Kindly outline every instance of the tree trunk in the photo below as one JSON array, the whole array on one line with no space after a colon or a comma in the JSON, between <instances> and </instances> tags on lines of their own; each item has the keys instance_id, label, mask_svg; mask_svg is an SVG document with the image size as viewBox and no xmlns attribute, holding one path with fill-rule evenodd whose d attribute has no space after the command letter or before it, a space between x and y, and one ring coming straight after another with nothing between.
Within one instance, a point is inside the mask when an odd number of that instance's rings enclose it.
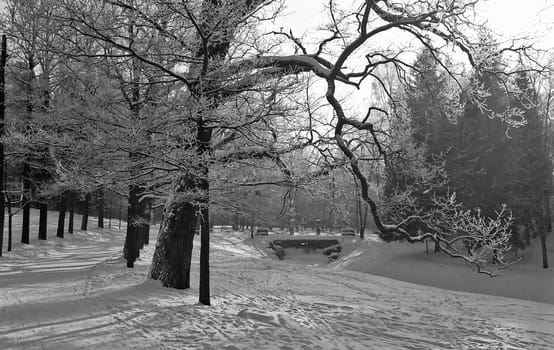
<instances>
[{"instance_id":1,"label":"tree trunk","mask_svg":"<svg viewBox=\"0 0 554 350\"><path fill-rule=\"evenodd\" d=\"M144 187L135 184L129 186L127 218L127 228L124 249L124 256L127 261L127 267L133 267L135 260L139 257L140 251L149 238L149 219L146 206L147 200L141 200L140 196L145 191Z\"/></svg>"},{"instance_id":2,"label":"tree trunk","mask_svg":"<svg viewBox=\"0 0 554 350\"><path fill-rule=\"evenodd\" d=\"M250 227L251 239L255 238L254 237L254 214L252 210L251 212L251 220Z\"/></svg>"},{"instance_id":3,"label":"tree trunk","mask_svg":"<svg viewBox=\"0 0 554 350\"><path fill-rule=\"evenodd\" d=\"M547 235L552 232L552 222L550 200L550 191L552 184L552 180L551 178L552 174L552 170L549 166L548 176L549 180L547 184L545 194L542 196L544 197L543 201L544 205L543 210L543 222L540 239L541 243L541 247L543 268L548 268L548 262L547 239Z\"/></svg>"},{"instance_id":4,"label":"tree trunk","mask_svg":"<svg viewBox=\"0 0 554 350\"><path fill-rule=\"evenodd\" d=\"M0 68L0 138L4 137L5 131L4 123L5 111L5 69L7 57L7 51L6 36L4 33L1 38ZM3 142L0 142L0 217L0 256L2 256L3 245L4 229L5 199L4 176L4 146Z\"/></svg>"},{"instance_id":5,"label":"tree trunk","mask_svg":"<svg viewBox=\"0 0 554 350\"><path fill-rule=\"evenodd\" d=\"M210 305L210 297L209 262L209 237L210 233L209 226L209 207L202 208L201 217L201 236L200 259L200 272L199 295L199 303L206 305Z\"/></svg>"},{"instance_id":6,"label":"tree trunk","mask_svg":"<svg viewBox=\"0 0 554 350\"><path fill-rule=\"evenodd\" d=\"M0 192L0 216L1 214L0 223L0 258L2 255L3 247L4 227L4 217L5 213L4 202L4 195L3 197L4 192L3 187ZM4 180L1 177L0 180Z\"/></svg>"},{"instance_id":7,"label":"tree trunk","mask_svg":"<svg viewBox=\"0 0 554 350\"><path fill-rule=\"evenodd\" d=\"M69 216L68 229L68 233L73 233L74 231L74 221L75 201L75 192L71 191L69 195Z\"/></svg>"},{"instance_id":8,"label":"tree trunk","mask_svg":"<svg viewBox=\"0 0 554 350\"><path fill-rule=\"evenodd\" d=\"M143 215L143 241L143 245L148 245L149 243L149 236L150 224L152 217L151 204L151 200L145 198L143 206L144 210Z\"/></svg>"},{"instance_id":9,"label":"tree trunk","mask_svg":"<svg viewBox=\"0 0 554 350\"><path fill-rule=\"evenodd\" d=\"M100 187L96 192L97 209L98 213L98 228L104 228L104 191L102 187Z\"/></svg>"},{"instance_id":10,"label":"tree trunk","mask_svg":"<svg viewBox=\"0 0 554 350\"><path fill-rule=\"evenodd\" d=\"M39 205L39 220L38 239L41 240L46 240L47 238L47 224L48 206L47 202L40 202Z\"/></svg>"},{"instance_id":11,"label":"tree trunk","mask_svg":"<svg viewBox=\"0 0 554 350\"><path fill-rule=\"evenodd\" d=\"M160 280L165 287L170 287L180 289L190 288L190 266L192 254L193 241L197 219L197 206L183 199L183 193L190 189L194 189L196 186L191 175L185 174L176 179L164 210L164 214L160 226L157 242L149 275L150 279Z\"/></svg>"},{"instance_id":12,"label":"tree trunk","mask_svg":"<svg viewBox=\"0 0 554 350\"><path fill-rule=\"evenodd\" d=\"M65 220L65 215L67 208L67 204L66 197L65 193L61 195L60 196L58 206L59 214L57 230L57 237L64 238Z\"/></svg>"},{"instance_id":13,"label":"tree trunk","mask_svg":"<svg viewBox=\"0 0 554 350\"><path fill-rule=\"evenodd\" d=\"M81 230L82 230L86 231L88 226L88 222L89 204L91 196L90 193L87 193L83 202L82 203L82 213Z\"/></svg>"},{"instance_id":14,"label":"tree trunk","mask_svg":"<svg viewBox=\"0 0 554 350\"><path fill-rule=\"evenodd\" d=\"M29 235L30 213L30 192L31 188L30 175L30 166L27 160L26 162L25 160L23 168L23 192L24 194L22 198L23 211L22 212L22 229L21 242L25 244L29 244Z\"/></svg>"},{"instance_id":15,"label":"tree trunk","mask_svg":"<svg viewBox=\"0 0 554 350\"><path fill-rule=\"evenodd\" d=\"M435 241L434 249L434 253L440 252L441 251L440 244L438 241Z\"/></svg>"},{"instance_id":16,"label":"tree trunk","mask_svg":"<svg viewBox=\"0 0 554 350\"><path fill-rule=\"evenodd\" d=\"M289 233L290 235L294 235L296 224L296 218L295 197L295 193L294 195L291 187L289 194Z\"/></svg>"},{"instance_id":17,"label":"tree trunk","mask_svg":"<svg viewBox=\"0 0 554 350\"><path fill-rule=\"evenodd\" d=\"M147 200L141 197L146 189L143 185L135 183L129 186L127 217L127 227L124 248L124 257L127 262L127 267L132 268L136 259L139 257L140 252L148 238L149 234L149 220L146 208ZM130 172L134 177L138 172L137 165L141 159L137 153L130 152L128 156L131 163ZM135 117L139 120L140 111L137 104L132 104L130 107ZM138 82L133 88L134 101L138 101L140 96Z\"/></svg>"},{"instance_id":18,"label":"tree trunk","mask_svg":"<svg viewBox=\"0 0 554 350\"><path fill-rule=\"evenodd\" d=\"M357 213L356 217L358 224L359 229L360 239L364 239L365 235L365 230L367 223L368 207L364 204L366 203L361 201L359 189L357 189ZM363 209L362 211L362 207L363 205Z\"/></svg>"},{"instance_id":19,"label":"tree trunk","mask_svg":"<svg viewBox=\"0 0 554 350\"><path fill-rule=\"evenodd\" d=\"M6 195L6 200L8 216L8 245L7 250L9 253L12 249L12 232L13 234L12 227L12 220L13 214L12 214L10 198Z\"/></svg>"},{"instance_id":20,"label":"tree trunk","mask_svg":"<svg viewBox=\"0 0 554 350\"><path fill-rule=\"evenodd\" d=\"M140 219L140 210L139 197L142 189L137 185L130 185L129 188L128 202L127 217L127 228L124 249L124 257L127 262L127 267L132 268L136 259L139 257L139 251L141 248L142 234Z\"/></svg>"},{"instance_id":21,"label":"tree trunk","mask_svg":"<svg viewBox=\"0 0 554 350\"><path fill-rule=\"evenodd\" d=\"M545 231L543 231L540 236L541 248L542 256L542 260L543 268L548 268L548 260L547 241L547 232Z\"/></svg>"},{"instance_id":22,"label":"tree trunk","mask_svg":"<svg viewBox=\"0 0 554 350\"><path fill-rule=\"evenodd\" d=\"M209 166L206 164L202 164L201 170L202 178L197 180L198 186L202 193L201 202L201 237L200 260L200 270L199 303L206 305L210 305L210 292L209 269L209 233ZM206 153L210 153L212 129L210 128L204 128L202 123L198 125L197 137L199 144L198 152L200 157Z\"/></svg>"}]
</instances>

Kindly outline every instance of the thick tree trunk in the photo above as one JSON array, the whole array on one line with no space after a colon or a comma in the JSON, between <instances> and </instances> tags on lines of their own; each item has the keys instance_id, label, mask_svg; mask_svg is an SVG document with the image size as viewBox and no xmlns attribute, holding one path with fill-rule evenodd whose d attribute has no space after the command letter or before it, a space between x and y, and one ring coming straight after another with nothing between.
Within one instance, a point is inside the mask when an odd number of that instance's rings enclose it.
<instances>
[{"instance_id":1,"label":"thick tree trunk","mask_svg":"<svg viewBox=\"0 0 554 350\"><path fill-rule=\"evenodd\" d=\"M59 215L58 220L57 233L57 237L64 238L65 220L65 214L67 210L67 204L66 197L65 193L60 196L58 204Z\"/></svg>"},{"instance_id":2,"label":"thick tree trunk","mask_svg":"<svg viewBox=\"0 0 554 350\"><path fill-rule=\"evenodd\" d=\"M74 222L75 202L75 192L71 191L69 195L69 216L68 229L68 233L73 233L74 231Z\"/></svg>"},{"instance_id":3,"label":"thick tree trunk","mask_svg":"<svg viewBox=\"0 0 554 350\"><path fill-rule=\"evenodd\" d=\"M138 185L130 185L129 189L127 218L127 228L124 249L124 256L127 262L127 267L133 267L135 260L139 257L140 251L149 238L149 219L146 207L146 200L141 200L140 196L144 192L144 188Z\"/></svg>"},{"instance_id":4,"label":"thick tree trunk","mask_svg":"<svg viewBox=\"0 0 554 350\"><path fill-rule=\"evenodd\" d=\"M40 202L39 205L39 220L38 239L41 240L46 240L47 238L47 224L48 206L47 202Z\"/></svg>"},{"instance_id":5,"label":"thick tree trunk","mask_svg":"<svg viewBox=\"0 0 554 350\"><path fill-rule=\"evenodd\" d=\"M192 254L193 241L197 219L197 206L185 200L182 195L188 191L186 190L194 189L196 186L191 175L183 175L174 181L170 196L164 210L150 272L149 273L149 278L161 281L164 286L180 289L190 288L190 266Z\"/></svg>"},{"instance_id":6,"label":"thick tree trunk","mask_svg":"<svg viewBox=\"0 0 554 350\"><path fill-rule=\"evenodd\" d=\"M90 193L87 193L83 202L82 203L82 213L81 230L82 230L86 231L88 226L88 222L89 204L91 196Z\"/></svg>"}]
</instances>

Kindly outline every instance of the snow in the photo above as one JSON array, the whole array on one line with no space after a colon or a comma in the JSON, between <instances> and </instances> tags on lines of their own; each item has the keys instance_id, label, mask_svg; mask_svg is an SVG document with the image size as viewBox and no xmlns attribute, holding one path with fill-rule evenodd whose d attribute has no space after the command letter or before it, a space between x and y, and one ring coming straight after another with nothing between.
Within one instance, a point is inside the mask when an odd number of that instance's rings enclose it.
<instances>
[{"instance_id":1,"label":"snow","mask_svg":"<svg viewBox=\"0 0 554 350\"><path fill-rule=\"evenodd\" d=\"M334 349L551 349L554 343L554 305L526 300L453 291L399 281L349 269L362 270L370 252L381 244L370 240L360 242L350 238L336 237L346 246L339 261L328 264L314 252L299 262L292 256L280 262L266 246L272 235L251 240L248 233L230 232L214 232L212 239L211 264L212 307L198 305L198 241L195 250L191 290L164 289L158 282L145 279L155 244L147 246L133 269L127 269L121 255L125 231L116 229L92 229L87 232L77 230L62 240L50 234L48 242L33 241L30 246L14 245L14 251L0 258L0 349Z\"/></svg>"}]
</instances>

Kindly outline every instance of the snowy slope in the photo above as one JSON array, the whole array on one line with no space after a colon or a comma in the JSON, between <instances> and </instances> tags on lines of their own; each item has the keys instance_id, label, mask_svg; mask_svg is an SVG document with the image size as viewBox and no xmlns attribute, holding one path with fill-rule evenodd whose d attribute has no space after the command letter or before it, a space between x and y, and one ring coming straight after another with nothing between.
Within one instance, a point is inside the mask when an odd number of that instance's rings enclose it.
<instances>
[{"instance_id":1,"label":"snowy slope","mask_svg":"<svg viewBox=\"0 0 554 350\"><path fill-rule=\"evenodd\" d=\"M197 304L197 287L184 291L163 288L156 282L145 280L153 249L152 244L143 252L134 269L128 269L120 257L124 231L114 230L79 232L63 240L55 238L25 247L20 245L0 259L0 349L374 349L552 349L554 342L554 305L490 296L450 291L402 282L344 269L295 264L268 257L263 247L244 239L247 235L216 233L212 240L212 307ZM197 248L195 250L193 286L198 284Z\"/></svg>"},{"instance_id":2,"label":"snowy slope","mask_svg":"<svg viewBox=\"0 0 554 350\"><path fill-rule=\"evenodd\" d=\"M554 304L554 267L543 269L539 241L534 239L524 253L518 254L524 260L502 271L500 276L492 278L486 275L477 273L469 266L460 260L453 259L443 254L433 254L433 245L429 245L429 252L427 256L424 243L412 244L399 242L389 243L383 242L374 236L370 236L364 242L357 239L344 241L345 250L342 258L332 265L336 269L345 269L379 275L408 282L467 292L482 293ZM549 256L550 264L554 266L554 241L549 236Z\"/></svg>"}]
</instances>

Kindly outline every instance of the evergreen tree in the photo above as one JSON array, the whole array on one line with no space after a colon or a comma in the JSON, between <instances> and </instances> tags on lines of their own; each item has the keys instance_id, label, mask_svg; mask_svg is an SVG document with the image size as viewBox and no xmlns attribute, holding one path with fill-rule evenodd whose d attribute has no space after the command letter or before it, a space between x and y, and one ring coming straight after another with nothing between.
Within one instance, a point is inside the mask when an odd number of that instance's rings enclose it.
<instances>
[{"instance_id":1,"label":"evergreen tree","mask_svg":"<svg viewBox=\"0 0 554 350\"><path fill-rule=\"evenodd\" d=\"M416 70L412 77L412 81L406 90L406 102L412 126L413 137L415 142L420 145L425 145L427 149L427 158L431 161L439 157L447 152L450 145L450 137L452 126L448 118L444 102L451 98L445 95L448 91L448 84L447 77L441 70L436 60L428 49L424 48L419 54L414 64Z\"/></svg>"},{"instance_id":2,"label":"evergreen tree","mask_svg":"<svg viewBox=\"0 0 554 350\"><path fill-rule=\"evenodd\" d=\"M451 187L459 196L466 208L480 207L484 216L493 217L500 203L505 203L515 219L512 231L512 246L523 247L525 242L529 242L530 233L548 232L550 219L549 200L551 183L550 164L545 145L545 126L537 110L537 95L525 73L519 73L513 81L500 78L498 74L489 73L487 67L478 66L471 83L476 88L485 91L484 98L480 101L467 101L465 111L456 128L453 149L448 159L448 170ZM498 71L503 64L494 53L494 42L484 37L481 43L489 49L487 63ZM506 83L512 83L517 86L516 92L506 93ZM523 228L523 232L526 237L521 237L519 228Z\"/></svg>"},{"instance_id":3,"label":"evergreen tree","mask_svg":"<svg viewBox=\"0 0 554 350\"><path fill-rule=\"evenodd\" d=\"M409 215L422 214L432 209L434 196L446 193L446 179L442 164L450 145L452 126L447 115L448 111L446 102L451 100L451 96L445 96L448 92L448 78L441 70L436 59L428 48L422 48L413 65L414 69L412 76L404 90L404 96L408 125L403 126L396 122L393 128L403 142L399 146L400 151L390 155L386 167L387 180L385 187L385 197L395 202L388 211L395 216L399 213L404 216ZM415 220L405 226L410 230L432 231L420 220ZM435 251L439 251L439 246L435 245Z\"/></svg>"},{"instance_id":4,"label":"evergreen tree","mask_svg":"<svg viewBox=\"0 0 554 350\"><path fill-rule=\"evenodd\" d=\"M493 216L498 207L498 203L507 203L506 190L513 181L513 173L508 168L508 163L512 156L509 145L509 139L505 136L511 126L506 117L509 113L509 98L503 86L503 82L497 74L489 73L490 67L494 67L494 71L500 71L502 64L495 52L496 47L491 37L485 34L481 38L480 43L483 55L482 62L477 67L467 89L480 90L480 98L466 101L464 113L459 119L453 137L454 143L448 158L448 170L451 188L456 192L467 208L480 208L485 216Z\"/></svg>"},{"instance_id":5,"label":"evergreen tree","mask_svg":"<svg viewBox=\"0 0 554 350\"><path fill-rule=\"evenodd\" d=\"M511 133L513 154L509 167L514 170L514 182L509 192L510 198L510 205L517 218L517 223L523 227L528 228L524 232L525 237L520 237L518 232L514 232L514 243L521 246L525 243L529 244L529 237L532 233L540 236L543 247L543 267L548 267L545 251L545 245L546 235L551 231L550 202L552 179L552 170L548 147L548 123L544 115L540 114L537 108L538 104L538 96L529 79L528 75L523 71L517 75L516 83L519 89L519 94L513 96L512 105L523 112L526 124Z\"/></svg>"}]
</instances>

